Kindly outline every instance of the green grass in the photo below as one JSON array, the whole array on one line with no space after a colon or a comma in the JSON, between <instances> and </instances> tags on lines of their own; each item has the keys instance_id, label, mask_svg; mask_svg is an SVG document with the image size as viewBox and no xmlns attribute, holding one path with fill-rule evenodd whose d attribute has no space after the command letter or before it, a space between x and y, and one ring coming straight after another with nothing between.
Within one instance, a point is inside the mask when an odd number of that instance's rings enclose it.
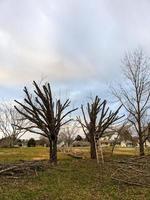
<instances>
[{"instance_id":1,"label":"green grass","mask_svg":"<svg viewBox=\"0 0 150 200\"><path fill-rule=\"evenodd\" d=\"M32 147L28 148L0 148L0 162L13 162L21 160L33 160L48 159L49 157L49 148L43 147ZM66 156L64 154L60 153L58 154L58 159L66 158Z\"/></svg>"},{"instance_id":2,"label":"green grass","mask_svg":"<svg viewBox=\"0 0 150 200\"><path fill-rule=\"evenodd\" d=\"M111 180L110 175L114 170L112 166L111 166L106 162L103 172L99 166L97 166L96 162L89 159L82 160L72 159L68 157L62 153L58 153L58 159L59 157L58 165L51 167L47 170L39 173L38 177L25 177L21 180L7 180L1 177L0 184L0 200L106 200L142 200L150 200L150 189L130 186L124 185L117 185ZM39 159L41 158L46 159L48 158L48 148L35 147L37 148L22 148L4 149L0 149L0 162L15 162L22 159L26 160ZM78 151L80 150L86 154L88 153L88 148L77 148L72 150ZM131 150L129 149L129 155Z\"/></svg>"}]
</instances>

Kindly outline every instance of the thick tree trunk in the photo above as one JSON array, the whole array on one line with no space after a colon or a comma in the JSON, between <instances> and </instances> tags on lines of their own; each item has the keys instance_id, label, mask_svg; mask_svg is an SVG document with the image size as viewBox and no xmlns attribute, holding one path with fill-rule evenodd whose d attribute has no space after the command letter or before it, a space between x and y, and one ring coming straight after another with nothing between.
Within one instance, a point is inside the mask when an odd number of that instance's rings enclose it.
<instances>
[{"instance_id":1,"label":"thick tree trunk","mask_svg":"<svg viewBox=\"0 0 150 200\"><path fill-rule=\"evenodd\" d=\"M94 137L94 135L91 135L90 140L90 149L91 159L96 159L97 158L96 153L96 147Z\"/></svg>"},{"instance_id":2,"label":"thick tree trunk","mask_svg":"<svg viewBox=\"0 0 150 200\"><path fill-rule=\"evenodd\" d=\"M50 143L49 159L50 163L58 164L57 163L57 139L53 140L51 140Z\"/></svg>"},{"instance_id":3,"label":"thick tree trunk","mask_svg":"<svg viewBox=\"0 0 150 200\"><path fill-rule=\"evenodd\" d=\"M57 163L57 140L55 139L52 143L52 153L51 162L56 163Z\"/></svg>"},{"instance_id":4,"label":"thick tree trunk","mask_svg":"<svg viewBox=\"0 0 150 200\"><path fill-rule=\"evenodd\" d=\"M144 156L145 155L144 150L144 144L142 138L142 136L139 136L139 144L140 156Z\"/></svg>"},{"instance_id":5,"label":"thick tree trunk","mask_svg":"<svg viewBox=\"0 0 150 200\"><path fill-rule=\"evenodd\" d=\"M53 141L49 140L49 160L51 163L52 151L52 142Z\"/></svg>"}]
</instances>

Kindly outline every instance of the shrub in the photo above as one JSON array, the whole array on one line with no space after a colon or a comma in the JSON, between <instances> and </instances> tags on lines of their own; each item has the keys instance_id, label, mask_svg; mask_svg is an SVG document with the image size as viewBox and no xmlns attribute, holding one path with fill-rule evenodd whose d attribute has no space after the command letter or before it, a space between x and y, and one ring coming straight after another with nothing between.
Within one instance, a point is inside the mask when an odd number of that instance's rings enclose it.
<instances>
[{"instance_id":1,"label":"shrub","mask_svg":"<svg viewBox=\"0 0 150 200\"><path fill-rule=\"evenodd\" d=\"M27 146L30 147L35 147L36 146L36 142L34 138L30 138L32 139L29 139Z\"/></svg>"}]
</instances>

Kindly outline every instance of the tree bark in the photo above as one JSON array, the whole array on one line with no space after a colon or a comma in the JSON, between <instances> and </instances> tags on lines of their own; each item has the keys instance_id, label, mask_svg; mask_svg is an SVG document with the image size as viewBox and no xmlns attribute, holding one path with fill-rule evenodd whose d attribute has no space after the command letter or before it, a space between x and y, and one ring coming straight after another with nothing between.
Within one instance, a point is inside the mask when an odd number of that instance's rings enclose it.
<instances>
[{"instance_id":1,"label":"tree bark","mask_svg":"<svg viewBox=\"0 0 150 200\"><path fill-rule=\"evenodd\" d=\"M54 140L52 143L52 154L51 161L55 163L57 163L57 140Z\"/></svg>"},{"instance_id":2,"label":"tree bark","mask_svg":"<svg viewBox=\"0 0 150 200\"><path fill-rule=\"evenodd\" d=\"M141 123L141 117L140 116L142 115L139 114L140 112L140 106L138 103L138 110L139 110L138 115L138 130L139 128L138 132L139 130L138 136L139 134L139 147L140 153L139 151L140 155L140 156L144 156L145 154L144 150L144 146L143 137L141 136L143 136L142 132Z\"/></svg>"},{"instance_id":3,"label":"tree bark","mask_svg":"<svg viewBox=\"0 0 150 200\"><path fill-rule=\"evenodd\" d=\"M50 164L51 163L57 164L57 139L53 139L55 140L51 140L50 143L49 157Z\"/></svg>"},{"instance_id":4,"label":"tree bark","mask_svg":"<svg viewBox=\"0 0 150 200\"><path fill-rule=\"evenodd\" d=\"M94 138L94 134L91 134L90 141L90 149L91 159L96 159L97 158L96 155L96 147Z\"/></svg>"},{"instance_id":5,"label":"tree bark","mask_svg":"<svg viewBox=\"0 0 150 200\"><path fill-rule=\"evenodd\" d=\"M144 144L142 138L141 134L140 136L139 134L139 144L140 156L144 156L145 155L144 150Z\"/></svg>"},{"instance_id":6,"label":"tree bark","mask_svg":"<svg viewBox=\"0 0 150 200\"><path fill-rule=\"evenodd\" d=\"M49 160L51 163L52 151L52 143L50 139L49 141Z\"/></svg>"}]
</instances>

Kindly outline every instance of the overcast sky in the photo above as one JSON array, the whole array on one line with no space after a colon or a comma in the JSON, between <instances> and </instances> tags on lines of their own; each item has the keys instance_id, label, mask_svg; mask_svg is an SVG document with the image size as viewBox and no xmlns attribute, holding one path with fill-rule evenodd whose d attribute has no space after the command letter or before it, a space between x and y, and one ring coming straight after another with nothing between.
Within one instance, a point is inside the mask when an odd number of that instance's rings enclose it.
<instances>
[{"instance_id":1,"label":"overcast sky","mask_svg":"<svg viewBox=\"0 0 150 200\"><path fill-rule=\"evenodd\" d=\"M54 91L56 90L63 95L68 95L75 102L78 100L82 101L83 98L87 98L91 94L97 94L103 98L108 96L107 91L109 84L114 81L120 79L120 71L121 59L123 58L125 51L131 51L138 47L142 47L150 56L150 1L148 0L94 0L4 0L0 0L0 99L12 99L21 98L22 94L22 87L29 84L34 80L39 80L44 77L51 82Z\"/></svg>"}]
</instances>

